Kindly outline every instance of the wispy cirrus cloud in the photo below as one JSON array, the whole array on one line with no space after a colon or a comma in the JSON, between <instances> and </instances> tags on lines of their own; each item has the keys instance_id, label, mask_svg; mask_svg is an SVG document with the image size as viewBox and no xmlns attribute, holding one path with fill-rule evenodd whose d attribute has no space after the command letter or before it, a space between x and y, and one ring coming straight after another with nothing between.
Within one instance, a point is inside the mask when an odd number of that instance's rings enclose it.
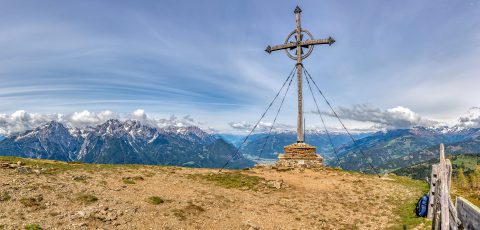
<instances>
[{"instance_id":1,"label":"wispy cirrus cloud","mask_svg":"<svg viewBox=\"0 0 480 230\"><path fill-rule=\"evenodd\" d=\"M253 121L277 90L295 63L280 52L267 54L263 51L266 45L280 44L295 25L293 10L296 4L288 1L258 1L248 0L239 2L225 1L194 2L176 1L119 1L114 4L104 1L89 2L85 1L68 2L46 1L7 1L1 3L0 41L0 113L12 113L20 109L38 113L58 112L67 115L86 109L90 111L101 111L106 108L124 115L139 107L164 117L170 114L192 114L218 129L231 128L229 121ZM371 103L381 108L392 108L396 105L402 105L417 114L422 114L420 121L406 111L380 109L384 114L374 119L380 126L405 127L419 123L427 116L437 119L454 120L461 111L477 104L480 67L477 63L480 57L480 7L477 1L420 1L348 2L328 0L324 2L308 1L302 2L302 26L311 30L315 38L334 37L337 41L334 45L317 47L304 64L335 104L348 108L355 104ZM295 113L291 111L283 122L295 123ZM454 40L444 34L456 34ZM289 95L286 103L295 99Z\"/></svg>"}]
</instances>

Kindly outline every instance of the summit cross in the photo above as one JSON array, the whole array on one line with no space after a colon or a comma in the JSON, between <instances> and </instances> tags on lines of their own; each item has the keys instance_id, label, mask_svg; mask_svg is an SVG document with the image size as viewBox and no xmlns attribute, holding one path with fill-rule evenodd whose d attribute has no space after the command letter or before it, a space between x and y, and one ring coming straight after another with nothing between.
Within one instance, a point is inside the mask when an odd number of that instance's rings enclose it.
<instances>
[{"instance_id":1,"label":"summit cross","mask_svg":"<svg viewBox=\"0 0 480 230\"><path fill-rule=\"evenodd\" d=\"M298 5L294 11L296 19L296 29L291 32L287 37L284 44L272 46L267 46L265 51L269 53L279 50L285 50L288 57L292 59L297 61L297 83L298 103L297 126L297 143L304 143L303 112L302 80L302 60L308 57L312 52L315 45L319 45L326 44L331 45L336 41L330 37L326 39L314 39L312 35L308 30L301 28L300 15L302 11ZM304 40L304 35L308 36L308 38ZM306 53L303 52L303 49L307 49ZM289 53L294 50L294 53Z\"/></svg>"}]
</instances>

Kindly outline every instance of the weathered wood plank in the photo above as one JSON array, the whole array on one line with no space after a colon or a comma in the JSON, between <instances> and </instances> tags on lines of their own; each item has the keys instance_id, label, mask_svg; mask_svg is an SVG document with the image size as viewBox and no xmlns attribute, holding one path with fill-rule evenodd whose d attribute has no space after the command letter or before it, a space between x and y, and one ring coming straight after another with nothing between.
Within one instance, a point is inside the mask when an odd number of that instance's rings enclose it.
<instances>
[{"instance_id":1,"label":"weathered wood plank","mask_svg":"<svg viewBox=\"0 0 480 230\"><path fill-rule=\"evenodd\" d=\"M293 48L297 46L298 45L294 42L290 42L290 43L278 45L273 46L270 48L270 52L273 51L275 51L289 48Z\"/></svg>"},{"instance_id":2,"label":"weathered wood plank","mask_svg":"<svg viewBox=\"0 0 480 230\"><path fill-rule=\"evenodd\" d=\"M427 218L433 220L434 215L433 217L435 206L434 208L435 200L435 193L438 177L438 164L434 164L436 165L432 165L432 170L430 180L430 181L429 202L427 214Z\"/></svg>"},{"instance_id":3,"label":"weathered wood plank","mask_svg":"<svg viewBox=\"0 0 480 230\"><path fill-rule=\"evenodd\" d=\"M458 217L462 223L464 229L469 229L467 230L474 229L480 229L480 208L471 203L467 200L461 197L457 197L456 200L456 206Z\"/></svg>"},{"instance_id":4,"label":"weathered wood plank","mask_svg":"<svg viewBox=\"0 0 480 230\"><path fill-rule=\"evenodd\" d=\"M302 41L300 43L301 46L311 45L326 44L330 44L332 43L332 39L330 38L328 39L317 39ZM279 50L293 48L297 47L298 42L291 42L285 44L277 45L270 47L269 52L271 52Z\"/></svg>"},{"instance_id":5,"label":"weathered wood plank","mask_svg":"<svg viewBox=\"0 0 480 230\"><path fill-rule=\"evenodd\" d=\"M457 230L459 225L461 225L461 221L458 218L456 209L451 200L452 199L449 199L449 203L450 219L450 229L453 230Z\"/></svg>"},{"instance_id":6,"label":"weathered wood plank","mask_svg":"<svg viewBox=\"0 0 480 230\"><path fill-rule=\"evenodd\" d=\"M307 40L303 42L301 42L301 45L309 45L326 44L330 44L332 43L332 39L330 38L328 39L319 39Z\"/></svg>"},{"instance_id":7,"label":"weathered wood plank","mask_svg":"<svg viewBox=\"0 0 480 230\"><path fill-rule=\"evenodd\" d=\"M439 180L441 181L440 186L440 193L441 191L440 197L441 225L441 230L445 230L449 229L450 224L449 223L450 216L449 209L449 205L448 207L450 197L448 184L448 171L446 161L445 159L444 146L442 143L440 146L440 163Z\"/></svg>"}]
</instances>

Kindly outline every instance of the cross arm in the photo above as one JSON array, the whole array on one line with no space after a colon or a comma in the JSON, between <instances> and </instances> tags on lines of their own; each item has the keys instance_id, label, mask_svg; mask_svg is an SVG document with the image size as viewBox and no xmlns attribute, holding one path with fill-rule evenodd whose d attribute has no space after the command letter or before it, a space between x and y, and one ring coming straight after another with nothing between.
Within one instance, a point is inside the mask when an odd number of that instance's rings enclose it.
<instances>
[{"instance_id":1,"label":"cross arm","mask_svg":"<svg viewBox=\"0 0 480 230\"><path fill-rule=\"evenodd\" d=\"M298 44L297 42L292 42L280 45L276 45L272 47L270 46L266 46L268 47L264 50L269 53L270 53L273 51L281 50L284 49L293 48L299 45L301 46L315 45L322 44L326 44L331 45L336 42L335 41L333 38L329 37L328 39L317 39L302 41Z\"/></svg>"},{"instance_id":2,"label":"cross arm","mask_svg":"<svg viewBox=\"0 0 480 230\"><path fill-rule=\"evenodd\" d=\"M280 45L276 45L272 47L271 46L267 46L267 48L265 50L266 52L271 53L273 51L275 51L285 49L292 48L297 46L297 43L295 42L292 42L288 43Z\"/></svg>"},{"instance_id":3,"label":"cross arm","mask_svg":"<svg viewBox=\"0 0 480 230\"><path fill-rule=\"evenodd\" d=\"M329 37L328 39L318 39L302 41L301 44L303 46L307 45L311 45L326 44L331 45L336 42L335 41L333 38Z\"/></svg>"}]
</instances>

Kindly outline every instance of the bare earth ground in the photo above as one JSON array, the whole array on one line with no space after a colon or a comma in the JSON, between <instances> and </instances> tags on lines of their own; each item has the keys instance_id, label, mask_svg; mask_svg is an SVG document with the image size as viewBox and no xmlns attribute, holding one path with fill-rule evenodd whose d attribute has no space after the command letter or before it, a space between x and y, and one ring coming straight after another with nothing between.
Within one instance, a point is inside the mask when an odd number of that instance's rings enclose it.
<instances>
[{"instance_id":1,"label":"bare earth ground","mask_svg":"<svg viewBox=\"0 0 480 230\"><path fill-rule=\"evenodd\" d=\"M18 169L0 168L0 229L22 229L29 224L37 224L44 229L375 229L404 228L397 210L407 202L414 202L421 194L420 188L409 186L402 177L380 177L326 168L319 171L285 171L281 172L271 169L255 169L239 171L226 171L220 175L216 169L198 169L174 167L148 166L129 166L73 165L61 162L50 163L61 164L60 169L36 173L21 173ZM158 196L156 205L147 199L152 196ZM34 168L35 160L24 160Z\"/></svg>"}]
</instances>

